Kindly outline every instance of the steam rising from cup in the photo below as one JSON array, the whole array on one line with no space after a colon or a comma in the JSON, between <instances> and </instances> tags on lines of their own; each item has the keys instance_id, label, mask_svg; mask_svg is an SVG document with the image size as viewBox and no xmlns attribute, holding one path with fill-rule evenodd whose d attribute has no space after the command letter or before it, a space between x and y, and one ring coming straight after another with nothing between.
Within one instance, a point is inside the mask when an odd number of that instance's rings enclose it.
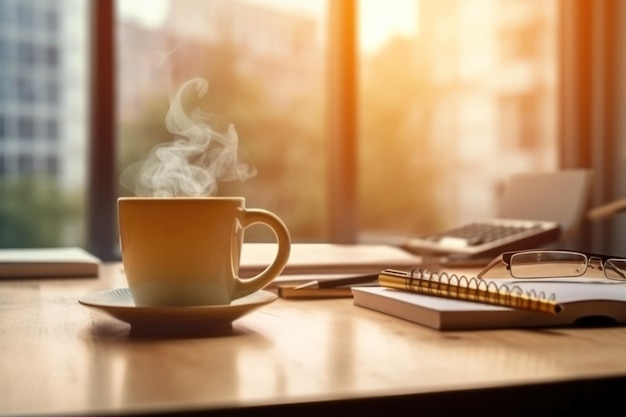
<instances>
[{"instance_id":1,"label":"steam rising from cup","mask_svg":"<svg viewBox=\"0 0 626 417\"><path fill-rule=\"evenodd\" d=\"M189 89L195 88L198 98L205 96L209 86L204 78L193 78L181 86L172 100L165 121L167 130L174 135L173 141L154 146L146 160L132 164L123 171L120 180L121 184L139 196L167 197L186 196L209 196L216 195L218 190L218 181L244 181L256 174L256 168L238 160L238 136L234 126L230 124L225 132L219 132L213 128L211 122L214 117L194 105L188 114L185 110L183 100Z\"/></svg>"}]
</instances>

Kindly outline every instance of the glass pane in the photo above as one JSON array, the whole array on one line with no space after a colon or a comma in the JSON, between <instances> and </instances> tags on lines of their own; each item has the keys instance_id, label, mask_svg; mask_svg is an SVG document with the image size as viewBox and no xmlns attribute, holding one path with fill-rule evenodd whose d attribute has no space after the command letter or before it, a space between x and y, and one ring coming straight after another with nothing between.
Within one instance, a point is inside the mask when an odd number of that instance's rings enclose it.
<instances>
[{"instance_id":1,"label":"glass pane","mask_svg":"<svg viewBox=\"0 0 626 417\"><path fill-rule=\"evenodd\" d=\"M620 280L626 280L626 259L608 259L604 264L604 272L607 278L611 279Z\"/></svg>"},{"instance_id":2,"label":"glass pane","mask_svg":"<svg viewBox=\"0 0 626 417\"><path fill-rule=\"evenodd\" d=\"M513 173L552 170L557 168L557 22L557 0L433 0L384 2L373 0L362 0L362 18L360 25L362 39L371 39L386 26L386 37L362 46L360 77L360 220L362 239L398 241L408 234L419 235L438 232L481 219L495 216L503 185Z\"/></svg>"},{"instance_id":3,"label":"glass pane","mask_svg":"<svg viewBox=\"0 0 626 417\"><path fill-rule=\"evenodd\" d=\"M360 0L359 4L358 125L358 223L360 241L397 241L411 235L441 231L466 222L494 215L503 183L515 172L556 169L557 0L477 0L470 2L455 0L399 0L391 2ZM202 109L214 115L222 128L232 123L238 134L241 159L257 168L256 175L244 181L219 182L218 195L240 194L246 196L249 206L266 207L286 220L295 241L322 241L328 239L327 196L329 190L326 118L326 1L232 0L194 0L160 1L118 0L118 167L117 178L132 163L145 159L156 144L171 141L172 135L164 125L171 97L184 82L200 76L210 84L207 95L199 99ZM120 195L131 195L136 191L120 186ZM262 229L252 238L265 239Z\"/></svg>"},{"instance_id":4,"label":"glass pane","mask_svg":"<svg viewBox=\"0 0 626 417\"><path fill-rule=\"evenodd\" d=\"M536 278L559 277L574 277L583 275L587 268L587 257L582 254L570 252L546 251L532 251L517 253L511 256L510 265L511 276L518 278Z\"/></svg>"},{"instance_id":5,"label":"glass pane","mask_svg":"<svg viewBox=\"0 0 626 417\"><path fill-rule=\"evenodd\" d=\"M17 0L0 0L0 247L85 246L85 208L86 166L88 143L88 37L89 2L81 0L49 1Z\"/></svg>"},{"instance_id":6,"label":"glass pane","mask_svg":"<svg viewBox=\"0 0 626 417\"><path fill-rule=\"evenodd\" d=\"M316 0L295 2L199 0L155 1L119 0L118 4L117 41L118 105L118 178L129 167L148 158L157 144L172 143L173 138L192 141L195 127L210 128L216 134L232 129L229 140L238 137L237 162L250 175L232 181L224 177L216 177L218 187L203 191L208 195L244 195L249 207L261 207L275 212L287 223L295 241L325 240L326 144L324 140L324 81L323 14L326 1ZM209 86L204 96L193 87L183 90L180 101L173 100L183 84L192 81ZM166 114L175 108L188 131L166 124ZM266 229L253 227L246 235L247 240L266 240ZM120 195L134 195L138 190L120 185Z\"/></svg>"}]
</instances>

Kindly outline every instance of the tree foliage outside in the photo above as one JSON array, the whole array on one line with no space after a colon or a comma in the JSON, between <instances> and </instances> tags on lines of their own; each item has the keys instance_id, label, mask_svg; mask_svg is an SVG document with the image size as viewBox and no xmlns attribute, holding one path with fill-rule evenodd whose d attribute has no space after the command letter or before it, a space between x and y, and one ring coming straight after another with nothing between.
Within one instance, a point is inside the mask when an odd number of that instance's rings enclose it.
<instances>
[{"instance_id":1,"label":"tree foliage outside","mask_svg":"<svg viewBox=\"0 0 626 417\"><path fill-rule=\"evenodd\" d=\"M249 207L262 207L273 211L283 217L296 241L325 241L329 234L326 223L327 209L326 198L328 179L326 168L328 147L325 124L324 82L322 73L313 83L305 83L286 101L276 101L269 86L253 74L242 74L234 69L241 58L227 42L223 44L189 46L175 57L172 63L179 85L191 78L199 76L209 80L209 92L201 104L204 110L234 124L240 137L239 146L243 156L258 169L257 175L243 183L223 183L219 185L219 195L244 195ZM359 135L359 213L355 213L361 230L409 233L436 227L438 220L435 196L438 178L436 148L428 143L427 103L428 87L419 65L412 61L414 44L408 39L397 38L363 63L364 73L360 80ZM142 116L122 124L118 142L120 147L119 168L146 157L152 147L171 138L163 125L169 102L166 92L149 97ZM255 231L252 238L264 239L268 236L261 230ZM122 195L130 190L121 190Z\"/></svg>"},{"instance_id":2,"label":"tree foliage outside","mask_svg":"<svg viewBox=\"0 0 626 417\"><path fill-rule=\"evenodd\" d=\"M83 202L80 195L68 193L59 189L58 185L47 177L37 176L13 180L6 178L0 179L0 248L18 248L72 246L82 246L84 242L85 216Z\"/></svg>"},{"instance_id":3,"label":"tree foliage outside","mask_svg":"<svg viewBox=\"0 0 626 417\"><path fill-rule=\"evenodd\" d=\"M433 96L426 72L428 67L425 63L415 59L415 42L409 39L398 37L392 39L375 55L362 63L359 138L361 228L366 230L394 232L400 234L418 233L439 229L441 222L437 201L437 192L441 179L441 157L436 146L431 141L431 119L429 112L432 106L428 100Z\"/></svg>"},{"instance_id":4,"label":"tree foliage outside","mask_svg":"<svg viewBox=\"0 0 626 417\"><path fill-rule=\"evenodd\" d=\"M287 224L294 238L313 241L324 239L324 195L320 185L325 169L323 137L324 124L322 114L321 77L291 97L279 97L272 93L262 77L243 75L234 69L241 58L229 42L210 45L189 45L171 57L171 71L174 76L174 88L195 77L205 78L209 83L209 92L200 100L199 107L222 121L221 131L231 122L235 126L239 139L240 158L256 167L257 174L244 182L219 182L218 195L244 195L248 207L262 207L277 213ZM131 163L145 159L154 146L172 139L164 124L165 116L169 107L168 93L163 91L148 98L142 114L135 119L122 123L119 132L118 167L120 171ZM266 240L268 231L261 227L253 227L246 236L248 240ZM132 194L132 190L120 189L120 194ZM274 75L279 82L282 74L278 73Z\"/></svg>"}]
</instances>

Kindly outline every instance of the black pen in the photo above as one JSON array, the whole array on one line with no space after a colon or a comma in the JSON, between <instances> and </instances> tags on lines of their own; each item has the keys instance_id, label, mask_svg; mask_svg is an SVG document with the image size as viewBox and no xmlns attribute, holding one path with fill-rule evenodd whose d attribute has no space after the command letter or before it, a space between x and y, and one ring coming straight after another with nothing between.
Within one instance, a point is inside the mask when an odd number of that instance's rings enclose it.
<instances>
[{"instance_id":1,"label":"black pen","mask_svg":"<svg viewBox=\"0 0 626 417\"><path fill-rule=\"evenodd\" d=\"M357 275L346 277L340 278L336 278L324 280L314 280L300 285L292 288L296 290L298 289L311 288L334 288L350 286L377 282L379 273L371 274Z\"/></svg>"}]
</instances>

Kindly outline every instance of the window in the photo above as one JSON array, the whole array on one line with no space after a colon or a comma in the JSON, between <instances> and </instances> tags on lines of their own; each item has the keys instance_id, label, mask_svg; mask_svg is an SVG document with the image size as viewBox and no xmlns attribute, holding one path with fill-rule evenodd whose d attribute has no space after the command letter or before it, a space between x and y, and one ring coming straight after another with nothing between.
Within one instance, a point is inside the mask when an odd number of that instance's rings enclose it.
<instances>
[{"instance_id":1,"label":"window","mask_svg":"<svg viewBox=\"0 0 626 417\"><path fill-rule=\"evenodd\" d=\"M17 81L17 94L20 101L24 103L33 103L35 100L35 86L33 85L34 79L31 77L22 76L18 76Z\"/></svg>"},{"instance_id":2,"label":"window","mask_svg":"<svg viewBox=\"0 0 626 417\"><path fill-rule=\"evenodd\" d=\"M34 121L31 117L27 116L21 116L18 120L18 135L19 139L31 141L35 135L35 128Z\"/></svg>"},{"instance_id":3,"label":"window","mask_svg":"<svg viewBox=\"0 0 626 417\"><path fill-rule=\"evenodd\" d=\"M45 169L46 173L53 176L58 175L59 171L59 158L55 155L48 155L45 159Z\"/></svg>"},{"instance_id":4,"label":"window","mask_svg":"<svg viewBox=\"0 0 626 417\"><path fill-rule=\"evenodd\" d=\"M118 146L117 177L132 164L145 159L155 145L171 140L172 135L165 127L165 117L170 105L170 96L190 80L202 77L209 85L206 96L197 98L200 109L216 116L215 130L222 130L232 123L239 136L240 159L256 168L257 174L243 182L220 182L219 195L244 194L249 206L267 208L276 212L288 223L295 240L317 241L327 239L325 191L326 179L325 107L323 25L320 19L325 3L316 0L298 2L301 9L272 7L271 2L215 1L181 1L157 3L164 7L163 20L151 25L120 16L117 21L117 94ZM264 240L266 230L253 230L247 235L250 239ZM132 195L136 190L119 186L122 195ZM131 7L133 2L119 1L120 10ZM193 86L184 93L193 94Z\"/></svg>"},{"instance_id":5,"label":"window","mask_svg":"<svg viewBox=\"0 0 626 417\"><path fill-rule=\"evenodd\" d=\"M620 64L611 65L619 42L586 42L595 32L622 36L624 6L560 0L412 0L351 2L255 0L116 0L115 16L98 12L92 21L90 7L106 9L110 4L67 0L63 2L0 2L0 54L7 58L0 67L0 93L10 104L0 106L4 137L0 160L5 160L1 183L16 176L21 166L32 166L32 175L44 172L58 188L90 207L94 240L107 234L93 225L103 223L114 233L114 198L136 192L118 182L125 168L146 158L155 145L172 140L164 120L173 94L188 81L200 76L210 84L206 97L185 96L213 116L219 130L232 123L239 135L240 158L256 167L257 175L244 181L219 183L219 194L244 194L250 206L267 207L285 219L296 241L322 241L336 239L335 229L345 227L349 240L395 242L406 235L424 233L493 214L503 182L514 172L599 165L591 161L590 109L570 109L621 91L607 84L601 93L594 93L592 80L621 79ZM19 158L12 147L24 137L37 146L28 147L38 164L8 162ZM332 203L343 198L335 183L346 185L347 194L354 193L354 206L337 214ZM584 54L573 66L582 70L563 72L566 46L579 45L571 54ZM616 26L588 30L590 7ZM84 241L85 237L62 232L57 245ZM341 75L354 82L354 91L338 92ZM55 163L43 156L51 142L59 151ZM584 75L590 62L610 76ZM581 100L564 99L578 90L570 84L583 86ZM343 30L350 21L352 3L359 6L354 15L358 23ZM354 38L358 40L356 55L344 55ZM618 155L616 142L601 150L607 155ZM250 232L251 240L266 240L262 230ZM114 37L114 55L108 55L107 35ZM91 50L99 60L94 68L87 68ZM330 142L331 133L343 129L346 135ZM618 101L607 98L603 108L616 108ZM565 128L573 119L590 124ZM95 75L95 91L88 91L89 79ZM605 137L621 138L618 127ZM346 120L337 119L336 112L346 110ZM89 143L88 123L96 123ZM115 237L107 238L109 247L117 245ZM115 138L115 148L102 145ZM101 48L89 47L101 38ZM329 60L332 47L340 52ZM565 30L569 21L578 30ZM92 39L88 27L98 28ZM94 106L86 111L89 96Z\"/></svg>"},{"instance_id":6,"label":"window","mask_svg":"<svg viewBox=\"0 0 626 417\"><path fill-rule=\"evenodd\" d=\"M356 59L357 91L355 185L358 191L355 210L345 221L356 223L356 240L375 241L431 231L492 214L504 179L516 171L554 169L557 165L555 124L536 116L557 105L556 1L476 1L397 1L393 6L374 1L361 1L358 13L361 41ZM326 125L333 98L329 92L327 58L328 35L327 3L319 1L298 2L307 9L280 8L272 2L210 1L198 2L172 1L158 24L140 24L141 20L118 19L118 119L120 123L118 170L146 157L153 146L170 138L163 124L170 94L192 77L203 76L211 85L203 103L209 111L233 123L239 132L241 150L258 169L257 177L240 184L221 184L219 193L243 193L251 205L269 208L284 217L296 241L315 241L331 239L330 227L341 227L329 215L329 175L335 175ZM376 37L385 16L396 30ZM487 187L486 197L477 202L473 196ZM130 2L120 1L121 11L130 10ZM132 195L134 190L120 189ZM501 132L511 132L501 139Z\"/></svg>"},{"instance_id":7,"label":"window","mask_svg":"<svg viewBox=\"0 0 626 417\"><path fill-rule=\"evenodd\" d=\"M51 68L56 68L58 65L58 47L53 45L49 45L45 47L45 59L46 65L50 67Z\"/></svg>"},{"instance_id":8,"label":"window","mask_svg":"<svg viewBox=\"0 0 626 417\"><path fill-rule=\"evenodd\" d=\"M18 160L18 171L20 175L27 177L33 174L34 170L34 162L32 154L20 154Z\"/></svg>"},{"instance_id":9,"label":"window","mask_svg":"<svg viewBox=\"0 0 626 417\"><path fill-rule=\"evenodd\" d=\"M45 13L45 24L46 28L51 34L55 34L58 32L59 26L59 22L58 11L53 9L51 10L47 10Z\"/></svg>"},{"instance_id":10,"label":"window","mask_svg":"<svg viewBox=\"0 0 626 417\"><path fill-rule=\"evenodd\" d=\"M45 125L46 131L46 136L50 143L57 143L59 140L59 134L58 121L55 119L48 119Z\"/></svg>"},{"instance_id":11,"label":"window","mask_svg":"<svg viewBox=\"0 0 626 417\"><path fill-rule=\"evenodd\" d=\"M88 145L87 118L83 109L87 108L88 52L84 43L85 31L88 26L88 7L91 2L80 0L48 1L18 0L0 0L0 225L0 247L51 246L85 246L85 220L86 150ZM64 63L63 71L58 71L61 59Z\"/></svg>"},{"instance_id":12,"label":"window","mask_svg":"<svg viewBox=\"0 0 626 417\"><path fill-rule=\"evenodd\" d=\"M18 22L21 28L27 30L33 27L35 19L34 13L35 14L34 6L31 2L27 0L28 1L20 1L17 6L17 16Z\"/></svg>"},{"instance_id":13,"label":"window","mask_svg":"<svg viewBox=\"0 0 626 417\"><path fill-rule=\"evenodd\" d=\"M18 47L17 52L18 54L19 64L24 66L29 67L35 64L35 47L32 42L27 40L28 41L22 41L18 43Z\"/></svg>"},{"instance_id":14,"label":"window","mask_svg":"<svg viewBox=\"0 0 626 417\"><path fill-rule=\"evenodd\" d=\"M9 62L10 57L9 52L9 45L7 41L1 37L0 38L0 61L3 62Z\"/></svg>"}]
</instances>

